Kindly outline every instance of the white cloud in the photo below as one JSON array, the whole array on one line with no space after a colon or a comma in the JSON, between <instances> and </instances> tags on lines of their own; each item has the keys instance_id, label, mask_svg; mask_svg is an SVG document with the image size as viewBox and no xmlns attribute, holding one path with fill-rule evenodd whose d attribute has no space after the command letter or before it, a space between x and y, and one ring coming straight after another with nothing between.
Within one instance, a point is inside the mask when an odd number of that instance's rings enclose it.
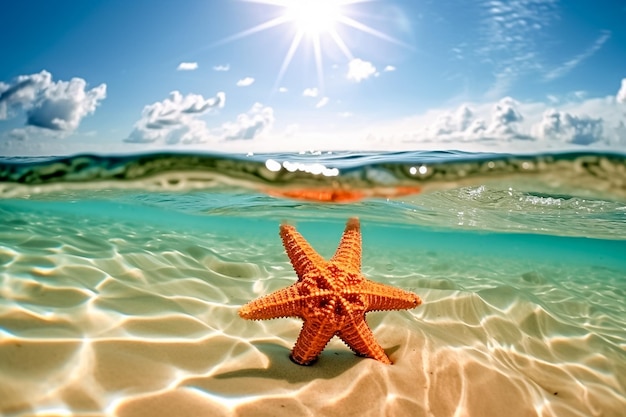
<instances>
[{"instance_id":1,"label":"white cloud","mask_svg":"<svg viewBox=\"0 0 626 417\"><path fill-rule=\"evenodd\" d=\"M623 78L621 82L621 87L618 92L616 96L616 98L617 102L622 103L626 103L626 78Z\"/></svg>"},{"instance_id":2,"label":"white cloud","mask_svg":"<svg viewBox=\"0 0 626 417\"><path fill-rule=\"evenodd\" d=\"M220 135L224 140L249 140L254 139L272 128L274 121L274 116L272 108L256 102L247 113L240 114L235 122L226 123L222 125L222 131Z\"/></svg>"},{"instance_id":3,"label":"white cloud","mask_svg":"<svg viewBox=\"0 0 626 417\"><path fill-rule=\"evenodd\" d=\"M305 97L313 97L313 98L318 96L319 92L317 88L307 88L303 91L302 95Z\"/></svg>"},{"instance_id":4,"label":"white cloud","mask_svg":"<svg viewBox=\"0 0 626 417\"><path fill-rule=\"evenodd\" d=\"M485 99L495 99L507 94L522 77L537 76L546 81L551 81L564 76L595 55L611 37L611 31L602 31L585 46L577 39L578 50L568 59L556 62L554 57L561 56L564 51L570 50L567 40L553 37L555 32L553 26L562 19L562 3L557 0L513 0L509 1L495 0L479 0L483 16L479 29L482 33L479 37L479 43L463 42L453 49L454 55L460 60L467 61L467 66L479 63L485 67L493 76L490 86L485 94ZM463 72L462 65L458 72Z\"/></svg>"},{"instance_id":5,"label":"white cloud","mask_svg":"<svg viewBox=\"0 0 626 417\"><path fill-rule=\"evenodd\" d=\"M163 145L178 145L213 144L229 142L239 140L251 140L259 137L272 129L274 122L273 108L255 103L249 111L238 115L235 121L223 123L218 127L209 127L205 121L201 119L202 115L223 107L225 102L225 93L217 93L215 97L206 99L196 94L181 95L178 91L174 91L165 100L145 106L140 119L131 133L124 141L128 143Z\"/></svg>"},{"instance_id":6,"label":"white cloud","mask_svg":"<svg viewBox=\"0 0 626 417\"><path fill-rule=\"evenodd\" d=\"M387 65L383 70L385 72L392 72L396 70L396 67L391 65Z\"/></svg>"},{"instance_id":7,"label":"white cloud","mask_svg":"<svg viewBox=\"0 0 626 417\"><path fill-rule=\"evenodd\" d=\"M369 138L366 146L384 149L408 149L418 147L422 149L459 149L475 151L516 152L536 152L544 150L556 150L588 148L601 149L626 149L626 115L621 104L612 96L582 99L568 93L565 97L554 97L553 102L520 102L508 96L495 102L467 103L451 109L432 109L424 113L405 119L370 126L360 131L361 138Z\"/></svg>"},{"instance_id":8,"label":"white cloud","mask_svg":"<svg viewBox=\"0 0 626 417\"><path fill-rule=\"evenodd\" d=\"M358 58L350 60L349 65L348 72L346 76L348 79L357 83L370 77L371 76L376 74L376 69L372 63L367 61L362 60Z\"/></svg>"},{"instance_id":9,"label":"white cloud","mask_svg":"<svg viewBox=\"0 0 626 417\"><path fill-rule=\"evenodd\" d=\"M142 112L142 116L125 142L138 143L151 143L168 144L204 142L210 137L210 133L204 121L199 119L201 115L214 109L223 108L225 101L225 94L221 92L212 98L204 99L201 95L193 94L182 96L180 92L174 91L165 100L145 106Z\"/></svg>"},{"instance_id":10,"label":"white cloud","mask_svg":"<svg viewBox=\"0 0 626 417\"><path fill-rule=\"evenodd\" d=\"M555 104L559 102L559 98L558 97L554 95L548 94L546 97L550 103L551 103Z\"/></svg>"},{"instance_id":11,"label":"white cloud","mask_svg":"<svg viewBox=\"0 0 626 417\"><path fill-rule=\"evenodd\" d=\"M251 77L245 77L245 78L238 80L236 84L239 87L246 87L251 85L254 83L255 79Z\"/></svg>"},{"instance_id":12,"label":"white cloud","mask_svg":"<svg viewBox=\"0 0 626 417\"><path fill-rule=\"evenodd\" d=\"M281 93L285 93L288 92L288 89L285 87L281 87L277 90Z\"/></svg>"},{"instance_id":13,"label":"white cloud","mask_svg":"<svg viewBox=\"0 0 626 417\"><path fill-rule=\"evenodd\" d=\"M416 136L435 139L471 141L497 137L501 140L520 139L529 139L530 137L520 131L520 123L524 121L524 117L518 108L521 104L508 96L494 103L477 105L477 109L467 104L460 105L456 110L442 111L434 113L431 122L424 124L425 130Z\"/></svg>"},{"instance_id":14,"label":"white cloud","mask_svg":"<svg viewBox=\"0 0 626 417\"><path fill-rule=\"evenodd\" d=\"M228 64L224 64L226 65L219 65L213 66L213 70L216 71L221 72L225 72L230 70L230 65Z\"/></svg>"},{"instance_id":15,"label":"white cloud","mask_svg":"<svg viewBox=\"0 0 626 417\"><path fill-rule=\"evenodd\" d=\"M464 50L467 46L468 45L464 42L460 44L458 45L460 46L451 48L450 52L454 59L459 60L463 60L465 57Z\"/></svg>"},{"instance_id":16,"label":"white cloud","mask_svg":"<svg viewBox=\"0 0 626 417\"><path fill-rule=\"evenodd\" d=\"M493 152L534 152L579 149L626 149L626 114L622 103L626 94L626 78L624 78L616 95L590 98L588 93L574 92L552 96L542 101L518 101L512 97L464 103L456 106L430 110L404 119L381 121L362 115L356 117L350 113L337 113L336 124L323 126L312 118L294 119L276 131L275 111L270 107L257 103L248 111L237 116L234 120L208 127L197 115L216 107L217 97L210 102L198 96L171 98L178 106L164 105L157 110L149 111L150 106L146 107L143 124L137 124L158 137L158 144L202 143L204 150L209 143L220 149L266 151L317 149L399 150L404 149L452 149ZM317 109L329 105L331 101L316 88L308 88L302 94L317 99L311 102ZM142 142L154 142L156 138L144 135ZM148 114L158 115L149 119ZM299 140L286 140L291 137ZM0 86L0 91L7 88Z\"/></svg>"},{"instance_id":17,"label":"white cloud","mask_svg":"<svg viewBox=\"0 0 626 417\"><path fill-rule=\"evenodd\" d=\"M475 133L486 130L485 123L482 119L478 119L474 120L474 111L466 104L460 106L457 110L453 112L441 113L429 127L429 134L436 136L447 135L462 132L467 133L469 127L472 126L471 130Z\"/></svg>"},{"instance_id":18,"label":"white cloud","mask_svg":"<svg viewBox=\"0 0 626 417\"><path fill-rule=\"evenodd\" d=\"M606 41L610 38L611 34L609 31L604 31L594 42L589 48L556 68L546 73L543 77L547 80L553 80L564 76L576 67L599 51Z\"/></svg>"},{"instance_id":19,"label":"white cloud","mask_svg":"<svg viewBox=\"0 0 626 417\"><path fill-rule=\"evenodd\" d=\"M578 116L562 111L558 111L554 109L549 109L544 113L542 121L535 128L540 139L549 140L558 140L566 143L570 143L580 145L589 145L603 140L603 120L600 118L594 118L586 116Z\"/></svg>"},{"instance_id":20,"label":"white cloud","mask_svg":"<svg viewBox=\"0 0 626 417\"><path fill-rule=\"evenodd\" d=\"M198 67L198 63L196 62L182 62L178 65L177 70L180 71L192 71L197 69Z\"/></svg>"},{"instance_id":21,"label":"white cloud","mask_svg":"<svg viewBox=\"0 0 626 417\"><path fill-rule=\"evenodd\" d=\"M491 86L484 96L489 99L499 98L506 94L517 79L522 75L543 70L542 61L539 51L543 50L545 46L539 34L547 30L552 23L559 20L558 0L521 0L503 1L481 0L481 7L484 14L479 30L483 32L478 45L471 43L464 42L457 47L454 55L463 60L467 60L469 66L477 62L482 62L489 66L494 78Z\"/></svg>"},{"instance_id":22,"label":"white cloud","mask_svg":"<svg viewBox=\"0 0 626 417\"><path fill-rule=\"evenodd\" d=\"M496 102L493 108L492 115L492 119L486 130L487 133L493 136L523 138L526 137L518 132L518 126L524 119L521 113L518 109L520 103L510 97L506 97Z\"/></svg>"},{"instance_id":23,"label":"white cloud","mask_svg":"<svg viewBox=\"0 0 626 417\"><path fill-rule=\"evenodd\" d=\"M323 97L323 98L319 100L315 107L318 109L323 107L327 105L329 101L329 98L327 97Z\"/></svg>"},{"instance_id":24,"label":"white cloud","mask_svg":"<svg viewBox=\"0 0 626 417\"><path fill-rule=\"evenodd\" d=\"M48 140L57 139L67 136L62 132L39 128L32 126L24 126L26 127L16 128L11 130L0 136L0 138L4 137L12 141L21 142L31 141L33 145L37 144L37 141L31 139L43 139Z\"/></svg>"},{"instance_id":25,"label":"white cloud","mask_svg":"<svg viewBox=\"0 0 626 417\"><path fill-rule=\"evenodd\" d=\"M87 83L83 78L73 78L69 81L60 81L54 82L50 73L44 70L39 73L19 76L10 84L0 83L0 121L16 116L20 111L24 111L27 118L25 125L62 132L72 132L77 128L84 117L95 112L96 108L106 96L106 84L102 84L86 91Z\"/></svg>"}]
</instances>

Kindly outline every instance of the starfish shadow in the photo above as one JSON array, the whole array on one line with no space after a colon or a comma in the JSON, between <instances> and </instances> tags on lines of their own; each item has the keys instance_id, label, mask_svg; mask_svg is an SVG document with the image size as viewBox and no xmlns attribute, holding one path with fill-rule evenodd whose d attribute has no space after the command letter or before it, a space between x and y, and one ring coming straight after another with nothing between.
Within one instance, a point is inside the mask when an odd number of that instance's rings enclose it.
<instances>
[{"instance_id":1,"label":"starfish shadow","mask_svg":"<svg viewBox=\"0 0 626 417\"><path fill-rule=\"evenodd\" d=\"M246 368L206 377L187 379L183 385L206 389L218 381L233 380L236 384L237 380L262 380L266 379L281 380L291 384L305 383L317 379L332 379L342 374L365 360L379 366L390 366L378 362L373 359L360 357L348 349L332 348L325 349L316 362L308 366L294 364L290 359L290 351L283 346L267 342L252 342L256 349L270 359L267 368ZM394 346L386 350L387 353L392 353L399 349L399 346Z\"/></svg>"},{"instance_id":2,"label":"starfish shadow","mask_svg":"<svg viewBox=\"0 0 626 417\"><path fill-rule=\"evenodd\" d=\"M257 368L243 369L214 376L218 379L241 378L254 378L283 380L289 383L307 382L313 379L330 379L340 375L363 360L348 349L337 349L327 348L313 364L306 366L295 364L290 358L290 350L274 343L262 342L252 343L257 350L269 359L268 368Z\"/></svg>"}]
</instances>

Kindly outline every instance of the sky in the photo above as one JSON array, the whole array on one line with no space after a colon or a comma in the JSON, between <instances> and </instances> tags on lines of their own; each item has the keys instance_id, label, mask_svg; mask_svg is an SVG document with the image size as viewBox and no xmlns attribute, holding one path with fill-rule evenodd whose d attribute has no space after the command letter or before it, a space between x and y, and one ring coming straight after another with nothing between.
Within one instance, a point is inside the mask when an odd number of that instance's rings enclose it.
<instances>
[{"instance_id":1,"label":"sky","mask_svg":"<svg viewBox=\"0 0 626 417\"><path fill-rule=\"evenodd\" d=\"M0 59L0 155L62 155L84 153L115 154L161 150L241 153L282 151L367 150L455 150L518 153L570 150L608 150L626 153L626 2L614 0L212 0L151 1L145 0L47 0L13 1L3 2Z\"/></svg>"}]
</instances>

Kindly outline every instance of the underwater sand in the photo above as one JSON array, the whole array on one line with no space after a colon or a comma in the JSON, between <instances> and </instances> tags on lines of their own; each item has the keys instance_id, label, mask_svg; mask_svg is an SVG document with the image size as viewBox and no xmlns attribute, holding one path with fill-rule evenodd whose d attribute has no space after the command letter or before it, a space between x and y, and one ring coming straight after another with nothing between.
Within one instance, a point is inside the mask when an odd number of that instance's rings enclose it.
<instances>
[{"instance_id":1,"label":"underwater sand","mask_svg":"<svg viewBox=\"0 0 626 417\"><path fill-rule=\"evenodd\" d=\"M432 232L364 224L364 273L370 278L418 292L425 304L411 311L370 313L367 319L395 365L389 366L355 356L335 338L313 367L295 366L287 357L301 326L295 318L252 323L238 318L237 308L250 299L290 284L296 278L277 238L277 223L238 219L203 219L192 229L192 218L179 217L180 224L159 224L133 219L133 207L119 208L116 216L96 215L93 207L55 205L48 211L43 203L28 210L5 203L0 236L1 283L0 408L4 416L84 414L104 413L121 416L262 415L397 415L620 416L626 408L626 363L624 259L620 270L619 250L626 250L626 244L555 238L545 238L475 234L439 236ZM342 231L342 223L318 224L299 224L301 231L326 257L332 252ZM600 249L614 265L605 268L597 259L579 257L555 259L541 254L546 248L566 246L575 255ZM490 249L510 245L494 258Z\"/></svg>"},{"instance_id":2,"label":"underwater sand","mask_svg":"<svg viewBox=\"0 0 626 417\"><path fill-rule=\"evenodd\" d=\"M498 216L489 215L497 230L460 224L457 228L380 221L400 203L381 202L320 206L278 200L275 215L259 216L171 209L170 202L156 205L153 200L175 198L182 207L187 198L212 200L215 194L143 195L128 193L103 197L0 199L0 416L178 416L624 416L626 407L626 244L622 230L616 230L614 239L581 237L575 226L558 234L498 222ZM394 364L390 366L354 355L339 339L333 339L313 366L297 366L287 358L302 325L293 318L257 322L241 320L236 310L247 301L293 283L296 278L278 237L279 221L287 219L327 258L334 252L349 213L360 214L363 234L363 273L370 279L414 291L424 300L416 310L368 313L367 321ZM451 196L440 194L412 199L415 205ZM624 219L613 214L612 226L597 232L603 237ZM250 211L263 200L247 195ZM467 205L464 220L476 209Z\"/></svg>"}]
</instances>

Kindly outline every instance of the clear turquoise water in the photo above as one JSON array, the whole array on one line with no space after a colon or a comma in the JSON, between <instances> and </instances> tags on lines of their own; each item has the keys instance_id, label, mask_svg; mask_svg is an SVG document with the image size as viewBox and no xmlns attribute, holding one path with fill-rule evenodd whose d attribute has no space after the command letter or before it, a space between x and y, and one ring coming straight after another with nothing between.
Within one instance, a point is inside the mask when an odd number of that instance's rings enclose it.
<instances>
[{"instance_id":1,"label":"clear turquoise water","mask_svg":"<svg viewBox=\"0 0 626 417\"><path fill-rule=\"evenodd\" d=\"M0 412L6 416L45 415L279 415L333 414L390 415L622 415L626 402L626 156L589 154L511 156L451 153L404 153L400 154L357 154L228 156L172 154L0 160ZM251 299L292 283L295 277L277 234L281 221L292 223L324 257L333 255L347 217L359 216L363 233L363 273L369 278L418 292L425 303L412 311L368 314L368 321L395 364L389 367L353 355L338 341L332 341L314 367L297 367L286 358L302 324L295 319L248 323L237 316L237 308ZM286 191L320 188L360 191L370 197L345 203L305 201L276 196ZM420 187L421 193L395 196L397 187ZM330 176L311 174L322 166L335 169ZM322 394L327 401L311 401Z\"/></svg>"}]
</instances>

